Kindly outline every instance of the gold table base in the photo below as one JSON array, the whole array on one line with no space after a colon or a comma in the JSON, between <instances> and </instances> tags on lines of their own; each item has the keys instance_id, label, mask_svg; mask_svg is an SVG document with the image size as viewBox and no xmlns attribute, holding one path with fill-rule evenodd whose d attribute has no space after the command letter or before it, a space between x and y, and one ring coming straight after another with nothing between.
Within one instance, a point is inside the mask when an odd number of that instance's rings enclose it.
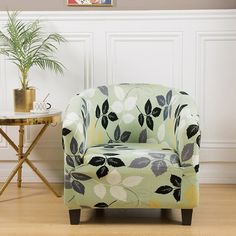
<instances>
[{"instance_id":1,"label":"gold table base","mask_svg":"<svg viewBox=\"0 0 236 236\"><path fill-rule=\"evenodd\" d=\"M18 147L0 127L0 133L13 148L16 152L18 157L18 162L14 169L13 169L11 173L6 180L6 181L3 185L0 191L0 195L3 195L2 194L13 178L16 174L17 172L18 174L17 181L17 185L20 189L22 181L22 166L25 161L31 168L39 177L54 194L58 197L60 197L60 196L53 188L48 181L35 166L28 158L31 152L34 148L43 134L46 130L49 125L50 124L46 123L35 138L28 149L25 153L23 152L24 134L24 125L19 125L19 142Z\"/></svg>"}]
</instances>

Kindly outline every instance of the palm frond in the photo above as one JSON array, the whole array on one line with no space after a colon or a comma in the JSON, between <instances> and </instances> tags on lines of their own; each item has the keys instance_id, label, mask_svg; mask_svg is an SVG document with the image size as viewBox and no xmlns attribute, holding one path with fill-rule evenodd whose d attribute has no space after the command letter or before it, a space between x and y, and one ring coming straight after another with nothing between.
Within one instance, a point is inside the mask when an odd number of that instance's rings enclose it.
<instances>
[{"instance_id":1,"label":"palm frond","mask_svg":"<svg viewBox=\"0 0 236 236\"><path fill-rule=\"evenodd\" d=\"M0 54L6 55L13 64L17 65L22 75L21 82L23 88L27 88L28 84L28 73L32 66L37 66L44 70L49 69L57 73L63 73L64 66L54 58L54 54L58 49L57 45L61 43L67 41L60 34L54 33L50 34L46 36L42 31L42 28L39 20L34 20L36 21L26 23L19 19L19 12L14 12L12 13L8 13L8 21L5 28L5 32L0 30Z\"/></svg>"}]
</instances>

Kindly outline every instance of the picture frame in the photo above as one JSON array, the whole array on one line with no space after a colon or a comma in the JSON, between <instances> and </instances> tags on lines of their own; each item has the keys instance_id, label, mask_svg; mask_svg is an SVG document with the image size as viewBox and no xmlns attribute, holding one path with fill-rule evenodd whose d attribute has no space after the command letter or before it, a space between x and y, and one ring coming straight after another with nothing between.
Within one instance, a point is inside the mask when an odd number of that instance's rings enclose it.
<instances>
[{"instance_id":1,"label":"picture frame","mask_svg":"<svg viewBox=\"0 0 236 236\"><path fill-rule=\"evenodd\" d=\"M84 7L82 6L91 7L106 7L113 6L113 0L67 0L67 5L70 6L77 6Z\"/></svg>"}]
</instances>

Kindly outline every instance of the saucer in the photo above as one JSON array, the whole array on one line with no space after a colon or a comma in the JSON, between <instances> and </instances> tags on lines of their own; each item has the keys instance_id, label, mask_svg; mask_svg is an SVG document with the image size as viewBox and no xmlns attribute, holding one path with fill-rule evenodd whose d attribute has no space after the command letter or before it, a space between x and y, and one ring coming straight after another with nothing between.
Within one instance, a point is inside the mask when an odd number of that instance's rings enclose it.
<instances>
[{"instance_id":1,"label":"saucer","mask_svg":"<svg viewBox=\"0 0 236 236\"><path fill-rule=\"evenodd\" d=\"M49 113L48 109L47 111L39 111L35 110L37 111L33 110L30 110L31 113L38 114L48 114Z\"/></svg>"}]
</instances>

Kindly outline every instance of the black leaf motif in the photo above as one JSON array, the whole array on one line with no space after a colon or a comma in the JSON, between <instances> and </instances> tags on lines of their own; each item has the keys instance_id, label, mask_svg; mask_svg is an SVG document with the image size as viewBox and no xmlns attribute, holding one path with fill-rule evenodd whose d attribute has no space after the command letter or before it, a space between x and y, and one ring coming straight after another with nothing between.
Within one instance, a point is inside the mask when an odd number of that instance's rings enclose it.
<instances>
[{"instance_id":1,"label":"black leaf motif","mask_svg":"<svg viewBox=\"0 0 236 236\"><path fill-rule=\"evenodd\" d=\"M111 157L113 158L108 158L107 160L108 164L114 167L118 167L125 166L124 162L118 158L117 158Z\"/></svg>"},{"instance_id":2,"label":"black leaf motif","mask_svg":"<svg viewBox=\"0 0 236 236\"><path fill-rule=\"evenodd\" d=\"M201 135L199 135L196 140L196 142L200 149L201 138Z\"/></svg>"},{"instance_id":3,"label":"black leaf motif","mask_svg":"<svg viewBox=\"0 0 236 236\"><path fill-rule=\"evenodd\" d=\"M183 95L187 95L189 94L184 91L180 91L181 94Z\"/></svg>"},{"instance_id":4,"label":"black leaf motif","mask_svg":"<svg viewBox=\"0 0 236 236\"><path fill-rule=\"evenodd\" d=\"M178 111L177 116L179 116L182 110L187 106L189 105L185 104L182 104L184 105L181 105Z\"/></svg>"},{"instance_id":5,"label":"black leaf motif","mask_svg":"<svg viewBox=\"0 0 236 236\"><path fill-rule=\"evenodd\" d=\"M124 142L128 141L129 138L131 134L132 133L128 131L124 131L121 136L121 141Z\"/></svg>"},{"instance_id":6,"label":"black leaf motif","mask_svg":"<svg viewBox=\"0 0 236 236\"><path fill-rule=\"evenodd\" d=\"M78 150L78 144L75 138L73 137L71 140L70 146L71 152L71 153L76 154Z\"/></svg>"},{"instance_id":7,"label":"black leaf motif","mask_svg":"<svg viewBox=\"0 0 236 236\"><path fill-rule=\"evenodd\" d=\"M111 121L115 121L119 119L118 118L117 116L114 112L110 112L108 115L108 117Z\"/></svg>"},{"instance_id":8,"label":"black leaf motif","mask_svg":"<svg viewBox=\"0 0 236 236\"><path fill-rule=\"evenodd\" d=\"M105 166L100 167L97 171L96 174L98 178L101 178L107 175L109 171L109 169Z\"/></svg>"},{"instance_id":9,"label":"black leaf motif","mask_svg":"<svg viewBox=\"0 0 236 236\"><path fill-rule=\"evenodd\" d=\"M121 132L119 125L118 124L114 132L114 138L116 141L119 140Z\"/></svg>"},{"instance_id":10,"label":"black leaf motif","mask_svg":"<svg viewBox=\"0 0 236 236\"><path fill-rule=\"evenodd\" d=\"M169 106L172 96L172 90L171 90L167 93L166 97L166 101Z\"/></svg>"},{"instance_id":11,"label":"black leaf motif","mask_svg":"<svg viewBox=\"0 0 236 236\"><path fill-rule=\"evenodd\" d=\"M93 207L102 208L107 208L108 206L109 205L103 202L102 203L98 203Z\"/></svg>"},{"instance_id":12,"label":"black leaf motif","mask_svg":"<svg viewBox=\"0 0 236 236\"><path fill-rule=\"evenodd\" d=\"M97 104L96 111L96 118L99 118L101 114L101 111L99 106Z\"/></svg>"},{"instance_id":13,"label":"black leaf motif","mask_svg":"<svg viewBox=\"0 0 236 236\"><path fill-rule=\"evenodd\" d=\"M108 110L109 110L109 106L108 99L106 99L103 104L102 107L102 112L103 114L107 114Z\"/></svg>"},{"instance_id":14,"label":"black leaf motif","mask_svg":"<svg viewBox=\"0 0 236 236\"><path fill-rule=\"evenodd\" d=\"M178 187L178 189L175 189L173 195L176 201L179 202L181 197L181 191Z\"/></svg>"},{"instance_id":15,"label":"black leaf motif","mask_svg":"<svg viewBox=\"0 0 236 236\"><path fill-rule=\"evenodd\" d=\"M82 154L84 153L84 144L83 141L80 145L79 149L79 153Z\"/></svg>"},{"instance_id":16,"label":"black leaf motif","mask_svg":"<svg viewBox=\"0 0 236 236\"><path fill-rule=\"evenodd\" d=\"M142 131L141 132L139 138L139 143L146 143L147 141L147 130L145 129Z\"/></svg>"},{"instance_id":17,"label":"black leaf motif","mask_svg":"<svg viewBox=\"0 0 236 236\"><path fill-rule=\"evenodd\" d=\"M159 194L166 194L170 193L173 189L171 186L165 185L166 186L162 186L158 188L155 192Z\"/></svg>"},{"instance_id":18,"label":"black leaf motif","mask_svg":"<svg viewBox=\"0 0 236 236\"><path fill-rule=\"evenodd\" d=\"M178 107L176 109L175 114L175 118L177 118L179 110L180 105L178 105Z\"/></svg>"},{"instance_id":19,"label":"black leaf motif","mask_svg":"<svg viewBox=\"0 0 236 236\"><path fill-rule=\"evenodd\" d=\"M194 167L196 173L200 172L199 171L199 164Z\"/></svg>"},{"instance_id":20,"label":"black leaf motif","mask_svg":"<svg viewBox=\"0 0 236 236\"><path fill-rule=\"evenodd\" d=\"M62 131L62 135L65 136L69 134L70 132L71 134L71 130L67 129L68 128L63 128Z\"/></svg>"},{"instance_id":21,"label":"black leaf motif","mask_svg":"<svg viewBox=\"0 0 236 236\"><path fill-rule=\"evenodd\" d=\"M138 120L141 127L143 126L144 122L144 116L145 115L141 114L138 116Z\"/></svg>"},{"instance_id":22,"label":"black leaf motif","mask_svg":"<svg viewBox=\"0 0 236 236\"><path fill-rule=\"evenodd\" d=\"M194 149L194 143L188 143L190 144L186 144L183 149L181 155L181 157L182 161L186 161L190 159L192 157Z\"/></svg>"},{"instance_id":23,"label":"black leaf motif","mask_svg":"<svg viewBox=\"0 0 236 236\"><path fill-rule=\"evenodd\" d=\"M72 188L77 192L84 195L85 191L85 188L83 184L78 181L73 181L72 184Z\"/></svg>"},{"instance_id":24,"label":"black leaf motif","mask_svg":"<svg viewBox=\"0 0 236 236\"><path fill-rule=\"evenodd\" d=\"M71 158L68 154L66 157L66 161L67 165L69 165L71 167L75 167L74 162L72 158L72 156Z\"/></svg>"},{"instance_id":25,"label":"black leaf motif","mask_svg":"<svg viewBox=\"0 0 236 236\"><path fill-rule=\"evenodd\" d=\"M145 105L145 112L148 116L150 114L152 110L152 106L150 100L151 99L148 99Z\"/></svg>"},{"instance_id":26,"label":"black leaf motif","mask_svg":"<svg viewBox=\"0 0 236 236\"><path fill-rule=\"evenodd\" d=\"M163 113L163 120L165 121L168 117L168 106L166 106Z\"/></svg>"},{"instance_id":27,"label":"black leaf motif","mask_svg":"<svg viewBox=\"0 0 236 236\"><path fill-rule=\"evenodd\" d=\"M105 153L102 155L109 156L116 156L120 154L116 153Z\"/></svg>"},{"instance_id":28,"label":"black leaf motif","mask_svg":"<svg viewBox=\"0 0 236 236\"><path fill-rule=\"evenodd\" d=\"M152 114L154 117L158 117L160 115L161 111L161 109L157 107L153 109Z\"/></svg>"},{"instance_id":29,"label":"black leaf motif","mask_svg":"<svg viewBox=\"0 0 236 236\"><path fill-rule=\"evenodd\" d=\"M103 116L102 119L102 125L104 129L106 129L108 125L108 118L105 116Z\"/></svg>"},{"instance_id":30,"label":"black leaf motif","mask_svg":"<svg viewBox=\"0 0 236 236\"><path fill-rule=\"evenodd\" d=\"M84 181L92 179L91 178L91 177L85 174L79 173L72 173L71 175L77 180Z\"/></svg>"},{"instance_id":31,"label":"black leaf motif","mask_svg":"<svg viewBox=\"0 0 236 236\"><path fill-rule=\"evenodd\" d=\"M189 140L192 136L193 137L196 133L197 135L197 133L199 130L199 126L197 125L190 125L187 129L187 136Z\"/></svg>"},{"instance_id":32,"label":"black leaf motif","mask_svg":"<svg viewBox=\"0 0 236 236\"><path fill-rule=\"evenodd\" d=\"M64 138L62 136L62 147L64 151L65 149Z\"/></svg>"},{"instance_id":33,"label":"black leaf motif","mask_svg":"<svg viewBox=\"0 0 236 236\"><path fill-rule=\"evenodd\" d=\"M164 106L165 104L165 100L164 96L160 95L156 97L157 101L160 106Z\"/></svg>"},{"instance_id":34,"label":"black leaf motif","mask_svg":"<svg viewBox=\"0 0 236 236\"><path fill-rule=\"evenodd\" d=\"M80 165L83 164L83 160L81 156L80 155L76 155L75 158L75 160L79 166Z\"/></svg>"},{"instance_id":35,"label":"black leaf motif","mask_svg":"<svg viewBox=\"0 0 236 236\"><path fill-rule=\"evenodd\" d=\"M95 166L99 166L104 164L105 162L105 158L100 156L94 156L89 162L88 164Z\"/></svg>"},{"instance_id":36,"label":"black leaf motif","mask_svg":"<svg viewBox=\"0 0 236 236\"><path fill-rule=\"evenodd\" d=\"M156 175L154 176L159 176L166 172L167 170L167 166L165 162L166 161L160 160L156 161L155 160L152 164L151 171L152 169L152 172Z\"/></svg>"},{"instance_id":37,"label":"black leaf motif","mask_svg":"<svg viewBox=\"0 0 236 236\"><path fill-rule=\"evenodd\" d=\"M132 161L129 167L134 168L143 168L147 166L148 166L151 161L149 158L143 157L139 157L141 158L137 158Z\"/></svg>"},{"instance_id":38,"label":"black leaf motif","mask_svg":"<svg viewBox=\"0 0 236 236\"><path fill-rule=\"evenodd\" d=\"M98 88L104 95L108 96L108 90L107 86L99 86Z\"/></svg>"},{"instance_id":39,"label":"black leaf motif","mask_svg":"<svg viewBox=\"0 0 236 236\"><path fill-rule=\"evenodd\" d=\"M171 183L176 187L181 187L181 182L182 182L181 178L175 175L171 175L170 180Z\"/></svg>"},{"instance_id":40,"label":"black leaf motif","mask_svg":"<svg viewBox=\"0 0 236 236\"><path fill-rule=\"evenodd\" d=\"M179 158L177 154L172 154L170 158L170 162L173 164L179 164Z\"/></svg>"},{"instance_id":41,"label":"black leaf motif","mask_svg":"<svg viewBox=\"0 0 236 236\"><path fill-rule=\"evenodd\" d=\"M154 126L153 120L151 116L147 116L146 119L146 123L149 129L153 130L153 126Z\"/></svg>"},{"instance_id":42,"label":"black leaf motif","mask_svg":"<svg viewBox=\"0 0 236 236\"><path fill-rule=\"evenodd\" d=\"M177 128L179 125L180 121L180 117L178 117L175 122L174 132L176 132Z\"/></svg>"}]
</instances>

